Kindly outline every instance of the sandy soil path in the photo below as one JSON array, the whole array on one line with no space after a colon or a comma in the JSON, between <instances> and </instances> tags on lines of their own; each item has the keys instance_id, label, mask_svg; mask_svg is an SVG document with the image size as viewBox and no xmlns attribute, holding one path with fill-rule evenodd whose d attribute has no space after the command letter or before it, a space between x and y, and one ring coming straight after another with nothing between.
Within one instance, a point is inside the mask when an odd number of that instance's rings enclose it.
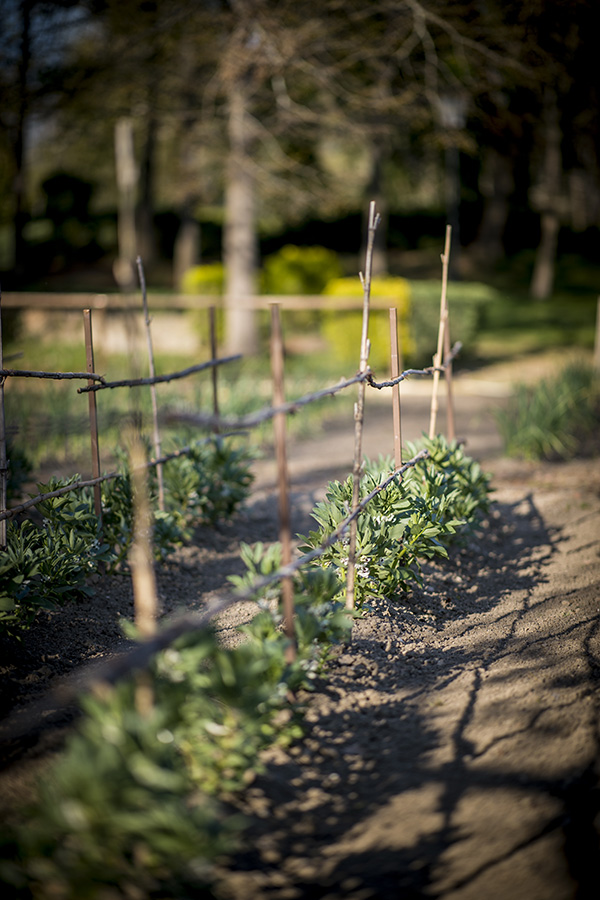
<instances>
[{"instance_id":1,"label":"sandy soil path","mask_svg":"<svg viewBox=\"0 0 600 900\"><path fill-rule=\"evenodd\" d=\"M270 751L265 770L238 804L249 819L246 849L219 872L218 900L292 900L298 898L409 900L428 897L461 900L597 900L600 896L600 468L597 460L555 465L533 465L503 460L491 409L507 395L507 382L494 376L459 379L456 386L457 432L467 440L467 450L493 472L494 512L479 538L445 564L428 567L425 590L412 592L403 604L379 603L356 626L353 638L309 700L306 739L288 752ZM29 704L58 678L123 646L119 617L131 615L131 590L125 579L101 587L99 598L54 614L28 637L16 658L3 660L3 699L11 701L0 735L22 721ZM203 605L235 570L239 542L277 538L274 464L267 460L257 464L257 486L250 506L237 523L218 532L208 529L158 577L165 610ZM294 532L309 528L309 513L330 479L347 476L352 464L352 423L334 424L315 440L289 442ZM372 457L393 452L389 403L383 395L368 400L364 452ZM0 782L0 802L13 803L28 785L28 772L44 748L37 743L32 749L7 742L9 762L22 755L26 765L13 767ZM404 439L416 439L429 423L427 389L416 384L402 392ZM49 708L43 714L47 723L61 723L62 711ZM221 623L231 633L241 614Z\"/></svg>"}]
</instances>

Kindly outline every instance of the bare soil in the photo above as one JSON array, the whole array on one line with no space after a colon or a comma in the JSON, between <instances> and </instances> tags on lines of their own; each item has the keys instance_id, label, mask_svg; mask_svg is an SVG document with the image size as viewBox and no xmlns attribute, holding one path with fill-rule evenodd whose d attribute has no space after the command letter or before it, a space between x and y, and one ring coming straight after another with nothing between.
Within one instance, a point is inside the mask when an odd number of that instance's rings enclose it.
<instances>
[{"instance_id":1,"label":"bare soil","mask_svg":"<svg viewBox=\"0 0 600 900\"><path fill-rule=\"evenodd\" d=\"M471 453L493 474L494 512L469 547L452 553L450 561L428 567L425 587L395 603L374 602L309 699L305 739L288 751L277 749L264 754L265 769L237 804L249 819L243 850L219 870L216 894L222 900L317 898L356 900L437 897L447 900L596 900L600 895L600 467L596 458L559 464L531 464L503 459L491 410L510 390L504 373L492 372L456 380L457 431ZM9 810L31 790L31 775L59 749L77 713L74 704L63 707L53 689L126 647L119 621L133 614L129 579L98 580L95 598L42 616L20 645L3 645L0 666L3 712L0 733L5 770L0 779L0 809ZM235 522L218 530L199 529L195 542L157 573L164 615L202 606L226 585L226 575L239 570L238 541L275 540L278 534L274 463L267 459L257 464L253 499ZM310 511L332 478L345 477L352 468L352 423L334 421L315 439L291 443L289 455L295 532L310 528ZM393 450L388 398L369 396L364 451L370 457ZM415 439L429 424L425 387L415 383L403 392L404 439ZM225 640L233 639L236 625L252 613L247 607L231 611L220 623Z\"/></svg>"}]
</instances>

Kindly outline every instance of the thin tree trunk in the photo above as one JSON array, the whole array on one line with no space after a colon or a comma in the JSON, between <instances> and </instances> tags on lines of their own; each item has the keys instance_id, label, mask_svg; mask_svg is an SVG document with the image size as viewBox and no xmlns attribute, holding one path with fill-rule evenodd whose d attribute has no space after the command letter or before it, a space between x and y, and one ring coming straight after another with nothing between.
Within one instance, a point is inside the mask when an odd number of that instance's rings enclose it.
<instances>
[{"instance_id":1,"label":"thin tree trunk","mask_svg":"<svg viewBox=\"0 0 600 900\"><path fill-rule=\"evenodd\" d=\"M558 108L555 92L548 88L544 105L544 157L542 167L542 181L539 189L541 217L541 236L536 255L531 285L531 293L534 298L542 300L551 297L554 283L556 256L560 221L558 207L562 170L561 137Z\"/></svg>"},{"instance_id":2,"label":"thin tree trunk","mask_svg":"<svg viewBox=\"0 0 600 900\"><path fill-rule=\"evenodd\" d=\"M15 175L14 184L15 205L14 210L14 268L17 275L23 275L25 271L26 249L23 231L28 217L25 208L26 176L26 158L25 127L28 104L28 76L31 54L31 18L32 0L25 0L22 5L21 48L19 64L18 87L19 94L18 103L18 113L14 146Z\"/></svg>"},{"instance_id":3,"label":"thin tree trunk","mask_svg":"<svg viewBox=\"0 0 600 900\"><path fill-rule=\"evenodd\" d=\"M371 175L367 189L367 198L368 203L374 202L380 217L380 223L375 234L372 252L372 271L373 277L386 275L389 271L387 245L388 205L383 183L384 150L378 145L372 145L370 150L371 160ZM363 230L364 240L360 258L366 257L368 237L368 216L365 214Z\"/></svg>"},{"instance_id":4,"label":"thin tree trunk","mask_svg":"<svg viewBox=\"0 0 600 900\"><path fill-rule=\"evenodd\" d=\"M192 214L196 198L190 195L185 198L182 208L180 225L175 240L173 255L173 282L176 289L181 290L183 277L186 271L199 263L200 259L200 243L201 235L200 226Z\"/></svg>"},{"instance_id":5,"label":"thin tree trunk","mask_svg":"<svg viewBox=\"0 0 600 900\"><path fill-rule=\"evenodd\" d=\"M156 257L157 246L154 230L154 183L157 123L154 115L150 112L146 124L146 131L140 168L140 194L137 212L137 232L138 252L144 261L146 269L151 268Z\"/></svg>"},{"instance_id":6,"label":"thin tree trunk","mask_svg":"<svg viewBox=\"0 0 600 900\"><path fill-rule=\"evenodd\" d=\"M511 159L490 146L485 153L480 179L480 192L484 200L484 209L477 239L471 247L471 251L485 266L494 266L504 255L503 238L510 208L509 199L514 187Z\"/></svg>"},{"instance_id":7,"label":"thin tree trunk","mask_svg":"<svg viewBox=\"0 0 600 900\"><path fill-rule=\"evenodd\" d=\"M225 344L227 354L250 354L256 351L258 344L258 335L255 311L245 301L254 294L257 259L257 242L255 220L254 180L249 166L251 140L244 88L238 83L232 88L230 96L228 129L230 142L225 204L224 245L224 261L226 272L225 297Z\"/></svg>"}]
</instances>

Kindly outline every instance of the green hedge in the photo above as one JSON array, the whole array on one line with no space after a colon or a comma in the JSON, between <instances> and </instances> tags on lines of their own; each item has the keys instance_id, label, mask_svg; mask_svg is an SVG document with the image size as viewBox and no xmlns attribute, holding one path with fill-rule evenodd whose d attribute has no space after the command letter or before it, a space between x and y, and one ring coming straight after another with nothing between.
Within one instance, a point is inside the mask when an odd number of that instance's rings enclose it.
<instances>
[{"instance_id":1,"label":"green hedge","mask_svg":"<svg viewBox=\"0 0 600 900\"><path fill-rule=\"evenodd\" d=\"M321 333L327 342L333 357L342 365L359 364L362 327L362 309L354 311L329 311L322 314ZM412 354L414 346L410 324L411 290L409 283L405 279L397 277L372 278L371 287L371 298L389 299L390 306L396 306L398 313L399 331L402 353L406 357ZM389 310L371 310L369 325L369 337L371 344L369 363L373 370L389 368L390 347ZM324 291L325 296L363 298L363 288L358 278L338 278L328 283Z\"/></svg>"}]
</instances>

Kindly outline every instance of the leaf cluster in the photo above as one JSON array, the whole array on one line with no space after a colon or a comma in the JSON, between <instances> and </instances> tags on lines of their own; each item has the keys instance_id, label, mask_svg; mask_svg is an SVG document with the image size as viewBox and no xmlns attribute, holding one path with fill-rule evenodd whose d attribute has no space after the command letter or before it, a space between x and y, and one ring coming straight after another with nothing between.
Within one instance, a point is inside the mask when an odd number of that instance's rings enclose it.
<instances>
[{"instance_id":1,"label":"leaf cluster","mask_svg":"<svg viewBox=\"0 0 600 900\"><path fill-rule=\"evenodd\" d=\"M109 573L125 566L133 538L134 518L134 496L128 458L121 454L121 474L102 483L102 524L95 515L93 491L85 488L42 501L37 508L43 518L41 527L28 520L18 523L10 523L7 529L7 550L0 555L0 629L15 634L29 626L40 608L48 609L92 593L88 578L99 570L101 563ZM195 526L228 521L247 497L252 481L249 465L252 457L248 450L237 448L229 441L218 437L207 443L200 442L188 449L189 453L168 461L165 466L166 510L159 510L157 501L155 472L151 480L153 511L153 547L155 558L162 562L179 546L190 540ZM49 493L78 480L79 476L64 480L53 478L49 483L37 485L40 493Z\"/></svg>"},{"instance_id":2,"label":"leaf cluster","mask_svg":"<svg viewBox=\"0 0 600 900\"><path fill-rule=\"evenodd\" d=\"M131 896L200 896L210 879L210 865L217 856L233 849L243 821L226 815L223 803L245 787L260 769L259 751L274 743L286 744L301 735L301 709L290 693L308 687L331 640L348 633L348 618L336 602L323 599L338 591L329 574L307 579L296 626L298 652L294 663L287 660L288 639L283 635L279 616L265 607L242 630L246 640L230 650L220 646L213 632L190 633L154 659L149 671L113 688L105 687L83 700L84 716L80 730L41 787L40 798L22 826L16 826L4 841L0 878L27 896L55 896L66 900L104 896L110 885L114 897ZM140 708L139 692L141 687L153 697L150 709Z\"/></svg>"},{"instance_id":3,"label":"leaf cluster","mask_svg":"<svg viewBox=\"0 0 600 900\"><path fill-rule=\"evenodd\" d=\"M447 557L447 545L469 531L488 504L489 479L455 442L448 443L441 435L432 440L423 439L419 446L411 445L408 450L413 456L423 447L430 454L402 477L397 477L374 497L358 517L355 580L355 600L359 607L371 596L393 597L422 582L421 561L439 556ZM304 538L301 552L308 552L322 545L350 513L352 506L352 477L343 482L330 483L324 500L316 505L312 515L319 527ZM320 566L332 568L341 583L346 583L349 551L349 537L342 537L326 550L316 563ZM361 499L377 489L388 477L394 466L391 459L380 458L377 462L366 461L361 487Z\"/></svg>"}]
</instances>

